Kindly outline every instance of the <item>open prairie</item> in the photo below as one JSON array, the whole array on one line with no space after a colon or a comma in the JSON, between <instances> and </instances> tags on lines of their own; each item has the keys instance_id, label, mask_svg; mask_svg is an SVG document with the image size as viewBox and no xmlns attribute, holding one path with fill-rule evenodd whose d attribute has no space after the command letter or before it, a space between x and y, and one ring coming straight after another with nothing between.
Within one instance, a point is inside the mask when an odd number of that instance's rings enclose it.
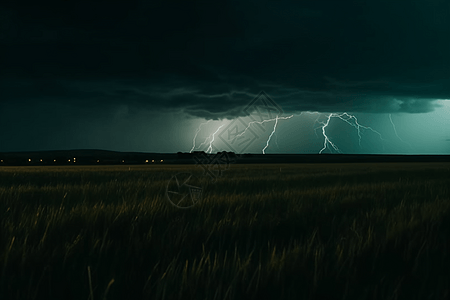
<instances>
[{"instance_id":1,"label":"open prairie","mask_svg":"<svg viewBox=\"0 0 450 300\"><path fill-rule=\"evenodd\" d=\"M368 163L364 164L302 164L232 165L213 181L196 165L25 167L0 167L0 299L262 299L449 299L450 290L450 163ZM184 172L193 173L202 189L202 195L193 207L182 209L173 206L165 196L172 176Z\"/></svg>"}]
</instances>

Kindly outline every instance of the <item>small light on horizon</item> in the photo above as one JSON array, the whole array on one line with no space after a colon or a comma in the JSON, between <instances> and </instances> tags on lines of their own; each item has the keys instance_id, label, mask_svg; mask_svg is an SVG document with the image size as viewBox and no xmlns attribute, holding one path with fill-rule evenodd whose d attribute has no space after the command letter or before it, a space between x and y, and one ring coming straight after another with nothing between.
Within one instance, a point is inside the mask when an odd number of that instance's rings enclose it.
<instances>
[{"instance_id":1,"label":"small light on horizon","mask_svg":"<svg viewBox=\"0 0 450 300\"><path fill-rule=\"evenodd\" d=\"M152 160L152 163L154 163L154 160Z\"/></svg>"},{"instance_id":2,"label":"small light on horizon","mask_svg":"<svg viewBox=\"0 0 450 300\"><path fill-rule=\"evenodd\" d=\"M150 161L148 160L144 161L147 163Z\"/></svg>"},{"instance_id":3,"label":"small light on horizon","mask_svg":"<svg viewBox=\"0 0 450 300\"><path fill-rule=\"evenodd\" d=\"M44 160L40 159L40 163L41 162Z\"/></svg>"},{"instance_id":4,"label":"small light on horizon","mask_svg":"<svg viewBox=\"0 0 450 300\"><path fill-rule=\"evenodd\" d=\"M99 163L99 160L97 160L97 163Z\"/></svg>"},{"instance_id":5,"label":"small light on horizon","mask_svg":"<svg viewBox=\"0 0 450 300\"><path fill-rule=\"evenodd\" d=\"M31 158L27 161L31 162Z\"/></svg>"},{"instance_id":6,"label":"small light on horizon","mask_svg":"<svg viewBox=\"0 0 450 300\"><path fill-rule=\"evenodd\" d=\"M161 162L163 162L162 158L160 161Z\"/></svg>"}]
</instances>

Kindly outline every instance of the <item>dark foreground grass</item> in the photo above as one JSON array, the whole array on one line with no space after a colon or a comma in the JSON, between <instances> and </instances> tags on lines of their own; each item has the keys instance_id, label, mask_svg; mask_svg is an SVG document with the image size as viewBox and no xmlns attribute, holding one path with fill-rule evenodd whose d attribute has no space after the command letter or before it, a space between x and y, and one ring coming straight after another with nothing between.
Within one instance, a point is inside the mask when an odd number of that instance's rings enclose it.
<instances>
[{"instance_id":1,"label":"dark foreground grass","mask_svg":"<svg viewBox=\"0 0 450 300\"><path fill-rule=\"evenodd\" d=\"M181 210L171 206L165 198L166 185L172 175L186 170L201 175L201 169L194 166L90 167L5 167L0 169L0 299L307 299L450 299L450 164L391 164L275 165L234 165L214 183L203 176L204 199L193 208Z\"/></svg>"}]
</instances>

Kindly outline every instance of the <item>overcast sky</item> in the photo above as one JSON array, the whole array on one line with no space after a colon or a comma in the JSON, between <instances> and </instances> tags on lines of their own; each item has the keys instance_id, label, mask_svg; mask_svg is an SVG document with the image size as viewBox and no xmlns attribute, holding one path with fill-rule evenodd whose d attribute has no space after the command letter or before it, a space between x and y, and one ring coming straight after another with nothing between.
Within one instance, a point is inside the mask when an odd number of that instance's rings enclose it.
<instances>
[{"instance_id":1,"label":"overcast sky","mask_svg":"<svg viewBox=\"0 0 450 300\"><path fill-rule=\"evenodd\" d=\"M318 153L325 147L322 153L450 153L450 36L450 2L446 0L380 0L350 1L345 0L285 1L83 1L9 1L0 5L0 151L60 150L88 148L125 151L162 152L191 151L198 125L211 120L197 132L194 150L220 150L261 153L265 147L265 153ZM252 121L261 121L258 110L266 104L272 114L266 113L264 119L293 117L253 125L241 136L242 145L232 138L232 129L239 133ZM360 138L354 118L344 120L333 114L325 128L329 114L345 112L358 117ZM276 121L276 131L267 143ZM217 130L214 139L205 140Z\"/></svg>"}]
</instances>

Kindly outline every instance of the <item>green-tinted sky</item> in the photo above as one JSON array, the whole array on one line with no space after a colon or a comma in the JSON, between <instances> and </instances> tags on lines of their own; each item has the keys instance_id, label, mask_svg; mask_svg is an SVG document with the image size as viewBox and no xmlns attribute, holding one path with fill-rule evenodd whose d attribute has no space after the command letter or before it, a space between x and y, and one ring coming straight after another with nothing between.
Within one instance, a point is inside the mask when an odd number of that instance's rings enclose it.
<instances>
[{"instance_id":1,"label":"green-tinted sky","mask_svg":"<svg viewBox=\"0 0 450 300\"><path fill-rule=\"evenodd\" d=\"M221 126L215 137L214 150L261 153L276 121L264 123L266 128L251 127L246 133L251 142L245 147L232 144L232 129L242 130L256 114L252 104L268 104L274 115L263 118L295 116L288 120L280 119L265 153L319 153L339 152L328 143L324 146L323 125L330 113L352 113L362 126L369 126L380 134L361 127L359 141L355 119L331 118L324 132L341 153L450 153L450 67L450 2L442 0L293 1L9 1L0 5L0 151L17 151L96 148L108 150L162 152L190 151L198 125L211 120L197 134L195 150L207 150L211 140L207 140L206 148L197 147ZM258 98L263 90L271 101Z\"/></svg>"}]
</instances>

